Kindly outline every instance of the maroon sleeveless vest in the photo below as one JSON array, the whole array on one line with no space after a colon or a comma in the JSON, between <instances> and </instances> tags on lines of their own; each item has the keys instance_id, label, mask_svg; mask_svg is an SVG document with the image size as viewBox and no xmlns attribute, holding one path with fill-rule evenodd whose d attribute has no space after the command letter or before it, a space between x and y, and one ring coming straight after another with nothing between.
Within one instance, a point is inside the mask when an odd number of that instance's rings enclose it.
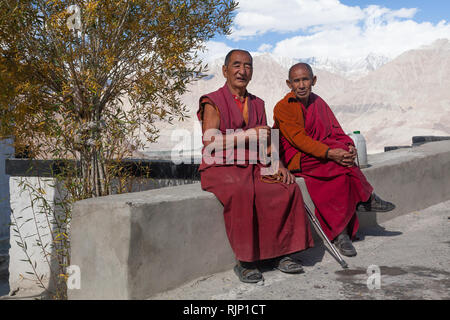
<instances>
[{"instance_id":1,"label":"maroon sleeveless vest","mask_svg":"<svg viewBox=\"0 0 450 320\"><path fill-rule=\"evenodd\" d=\"M212 101L218 109L220 114L220 124L219 129L222 134L226 134L227 129L237 130L240 129L245 130L259 126L267 125L267 122L264 105L264 101L248 92L248 124L245 124L244 118L235 101L226 83L223 87L218 90L202 96L199 100L199 108L197 115L200 122L202 121L201 116L202 107L201 104L202 99L206 97ZM209 164L205 163L204 157L202 157L202 162L199 168L200 172L211 166L231 165L224 162L220 163ZM224 160L228 153L234 150L227 150L224 154ZM203 154L205 148L203 148L202 153ZM236 151L234 156L236 159ZM245 158L248 159L248 154Z\"/></svg>"}]
</instances>

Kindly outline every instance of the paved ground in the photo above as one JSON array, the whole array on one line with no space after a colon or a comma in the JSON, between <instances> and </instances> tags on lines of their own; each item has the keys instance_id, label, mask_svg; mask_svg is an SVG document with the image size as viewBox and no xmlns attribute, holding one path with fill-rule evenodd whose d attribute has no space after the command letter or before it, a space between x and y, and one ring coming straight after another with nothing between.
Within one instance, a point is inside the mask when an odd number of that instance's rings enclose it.
<instances>
[{"instance_id":1,"label":"paved ground","mask_svg":"<svg viewBox=\"0 0 450 320\"><path fill-rule=\"evenodd\" d=\"M350 269L343 270L325 249L323 243L317 243L315 248L310 249L299 256L305 267L305 273L297 275L289 275L265 266L264 277L266 281L255 284L245 284L240 282L232 270L197 279L176 289L153 296L151 299L204 299L208 300L249 299L372 299L450 299L450 200L417 212L413 212L388 221L381 226L360 230L359 234L360 240L354 243L359 254L354 258L345 257ZM367 268L372 265L379 266L380 276L379 290L375 280L370 280L369 284L373 289L368 288ZM377 277L377 273L371 273L372 279Z\"/></svg>"},{"instance_id":2,"label":"paved ground","mask_svg":"<svg viewBox=\"0 0 450 320\"><path fill-rule=\"evenodd\" d=\"M268 299L278 300L311 299L450 299L450 200L417 212L413 212L388 221L377 227L361 230L358 235L361 240L354 243L359 255L345 259L349 265L349 269L343 270L325 249L322 242L316 242L316 247L303 253L299 257L304 265L305 273L297 275L286 275L265 265L263 274L266 281L255 284L245 284L240 282L232 270L197 279L186 284L182 287L153 296L151 299L185 299L224 300L235 299L239 300ZM0 263L0 299L34 299L39 298L41 290L16 292L14 296L8 296L7 269L5 263ZM369 289L367 285L368 278L367 269L370 265L378 265L380 273L380 289ZM371 280L369 284L376 288L377 283Z\"/></svg>"}]
</instances>

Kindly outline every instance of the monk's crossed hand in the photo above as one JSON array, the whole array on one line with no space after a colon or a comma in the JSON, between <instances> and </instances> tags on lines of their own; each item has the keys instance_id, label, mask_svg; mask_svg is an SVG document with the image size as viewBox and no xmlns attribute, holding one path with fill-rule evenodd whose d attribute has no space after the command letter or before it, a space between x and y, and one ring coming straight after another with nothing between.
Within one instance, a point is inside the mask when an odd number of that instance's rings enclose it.
<instances>
[{"instance_id":1,"label":"monk's crossed hand","mask_svg":"<svg viewBox=\"0 0 450 320\"><path fill-rule=\"evenodd\" d=\"M337 149L330 149L328 152L328 158L343 166L348 167L350 167L354 165L354 161L356 156L356 152L349 152L345 150L340 148L335 148Z\"/></svg>"},{"instance_id":2,"label":"monk's crossed hand","mask_svg":"<svg viewBox=\"0 0 450 320\"><path fill-rule=\"evenodd\" d=\"M357 150L353 145L349 145L349 152L352 156L354 161L356 158L357 154Z\"/></svg>"}]
</instances>

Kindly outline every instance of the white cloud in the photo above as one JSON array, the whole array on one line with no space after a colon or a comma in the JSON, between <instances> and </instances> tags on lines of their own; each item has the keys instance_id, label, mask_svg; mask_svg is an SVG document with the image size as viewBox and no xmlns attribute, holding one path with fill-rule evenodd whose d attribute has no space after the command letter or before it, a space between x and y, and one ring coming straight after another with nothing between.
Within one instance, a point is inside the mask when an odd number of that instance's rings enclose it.
<instances>
[{"instance_id":1,"label":"white cloud","mask_svg":"<svg viewBox=\"0 0 450 320\"><path fill-rule=\"evenodd\" d=\"M249 38L260 37L267 32L290 33L295 32L300 34L277 42L272 51L275 55L292 58L325 57L340 59L349 59L362 58L371 53L378 54L392 58L405 51L430 43L439 38L450 38L450 24L444 21L434 24L428 22L418 23L413 20L418 8L405 8L394 10L376 5L370 5L365 8L344 5L337 0L287 0L282 2L265 0L242 0L235 20L234 31L229 38L233 40L241 40ZM258 51L268 51L267 45L263 44Z\"/></svg>"},{"instance_id":2,"label":"white cloud","mask_svg":"<svg viewBox=\"0 0 450 320\"><path fill-rule=\"evenodd\" d=\"M376 5L370 5L364 8L344 5L337 0L285 0L281 1L263 0L240 0L239 8L232 28L234 32L229 36L229 40L236 41L245 47L245 39L261 40L257 53L270 52L279 57L298 58L319 57L351 60L364 58L371 53L392 58L408 50L432 43L435 39L444 38L450 39L450 24L444 20L436 24L428 22L419 23L413 20L418 8L405 8L394 10ZM208 51L204 55L208 61L223 57L232 48L223 42L211 41L207 43ZM271 43L263 36L269 32L281 33L278 39L283 39L275 43Z\"/></svg>"},{"instance_id":3,"label":"white cloud","mask_svg":"<svg viewBox=\"0 0 450 320\"><path fill-rule=\"evenodd\" d=\"M206 49L203 53L199 52L199 57L203 60L207 62L211 62L217 59L225 57L225 56L229 51L233 49L233 48L222 42L214 41L210 41L206 43Z\"/></svg>"},{"instance_id":4,"label":"white cloud","mask_svg":"<svg viewBox=\"0 0 450 320\"><path fill-rule=\"evenodd\" d=\"M261 44L257 50L259 52L266 52L270 51L273 47L272 45L265 43Z\"/></svg>"},{"instance_id":5,"label":"white cloud","mask_svg":"<svg viewBox=\"0 0 450 320\"><path fill-rule=\"evenodd\" d=\"M277 32L291 32L306 29L313 26L324 25L331 25L345 23L353 23L364 17L363 11L358 7L352 7L341 4L338 0L286 0L282 1L260 0L240 0L239 7L234 23L233 31L229 38L235 40L239 40L248 37L260 35L270 31Z\"/></svg>"},{"instance_id":6,"label":"white cloud","mask_svg":"<svg viewBox=\"0 0 450 320\"><path fill-rule=\"evenodd\" d=\"M408 50L430 43L439 38L450 38L450 24L444 21L434 25L428 22L418 23L411 19L403 19L412 17L417 9L404 9L393 11L375 5L364 9L365 17L358 23L321 27L306 35L296 36L282 40L275 45L273 52L276 55L294 58L321 57L327 57L341 59L354 59L364 57L371 53L379 54L392 58Z\"/></svg>"}]
</instances>

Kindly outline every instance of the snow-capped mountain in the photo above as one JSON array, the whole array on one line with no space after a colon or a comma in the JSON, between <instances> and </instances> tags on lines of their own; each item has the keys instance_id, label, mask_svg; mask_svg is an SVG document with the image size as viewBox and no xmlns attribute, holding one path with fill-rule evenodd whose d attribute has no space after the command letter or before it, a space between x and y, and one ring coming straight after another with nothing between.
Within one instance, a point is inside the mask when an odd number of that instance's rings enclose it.
<instances>
[{"instance_id":1,"label":"snow-capped mountain","mask_svg":"<svg viewBox=\"0 0 450 320\"><path fill-rule=\"evenodd\" d=\"M370 72L377 69L391 60L387 57L383 55L379 55L372 53L363 58L355 59L350 58L346 59L338 59L330 57L311 57L289 58L276 56L269 53L261 53L254 56L257 57L275 60L282 66L289 69L294 63L303 62L310 64L314 68L329 72L346 78L352 80L356 80L365 76ZM220 63L224 63L220 60L216 60L213 64Z\"/></svg>"},{"instance_id":2,"label":"snow-capped mountain","mask_svg":"<svg viewBox=\"0 0 450 320\"><path fill-rule=\"evenodd\" d=\"M348 79L356 80L379 68L390 60L388 57L371 53L367 57L358 59L335 59L327 57L315 57L295 59L299 62L305 62L316 68L340 75Z\"/></svg>"},{"instance_id":3,"label":"snow-capped mountain","mask_svg":"<svg viewBox=\"0 0 450 320\"><path fill-rule=\"evenodd\" d=\"M313 91L325 99L332 109L346 132L358 130L366 137L368 153L382 152L385 145L411 145L411 136L422 135L433 135L446 136L450 135L450 40L442 39L429 45L408 51L389 61L384 57L372 55L358 61L336 63L330 59L317 59L309 61L318 79ZM175 129L183 129L185 133L190 132L190 138L184 142L196 149L201 146L201 134L196 115L199 96L214 91L225 83L221 70L223 59L210 64L207 77L192 84L188 92L181 98L190 109L190 120L173 125L161 124L161 137L157 143L148 145L147 151L168 150L180 144L180 140L171 141L171 136ZM254 69L253 78L248 87L248 91L264 99L269 126L273 124L273 107L289 90L285 83L289 67L298 60L281 58L268 54L254 55Z\"/></svg>"}]
</instances>

